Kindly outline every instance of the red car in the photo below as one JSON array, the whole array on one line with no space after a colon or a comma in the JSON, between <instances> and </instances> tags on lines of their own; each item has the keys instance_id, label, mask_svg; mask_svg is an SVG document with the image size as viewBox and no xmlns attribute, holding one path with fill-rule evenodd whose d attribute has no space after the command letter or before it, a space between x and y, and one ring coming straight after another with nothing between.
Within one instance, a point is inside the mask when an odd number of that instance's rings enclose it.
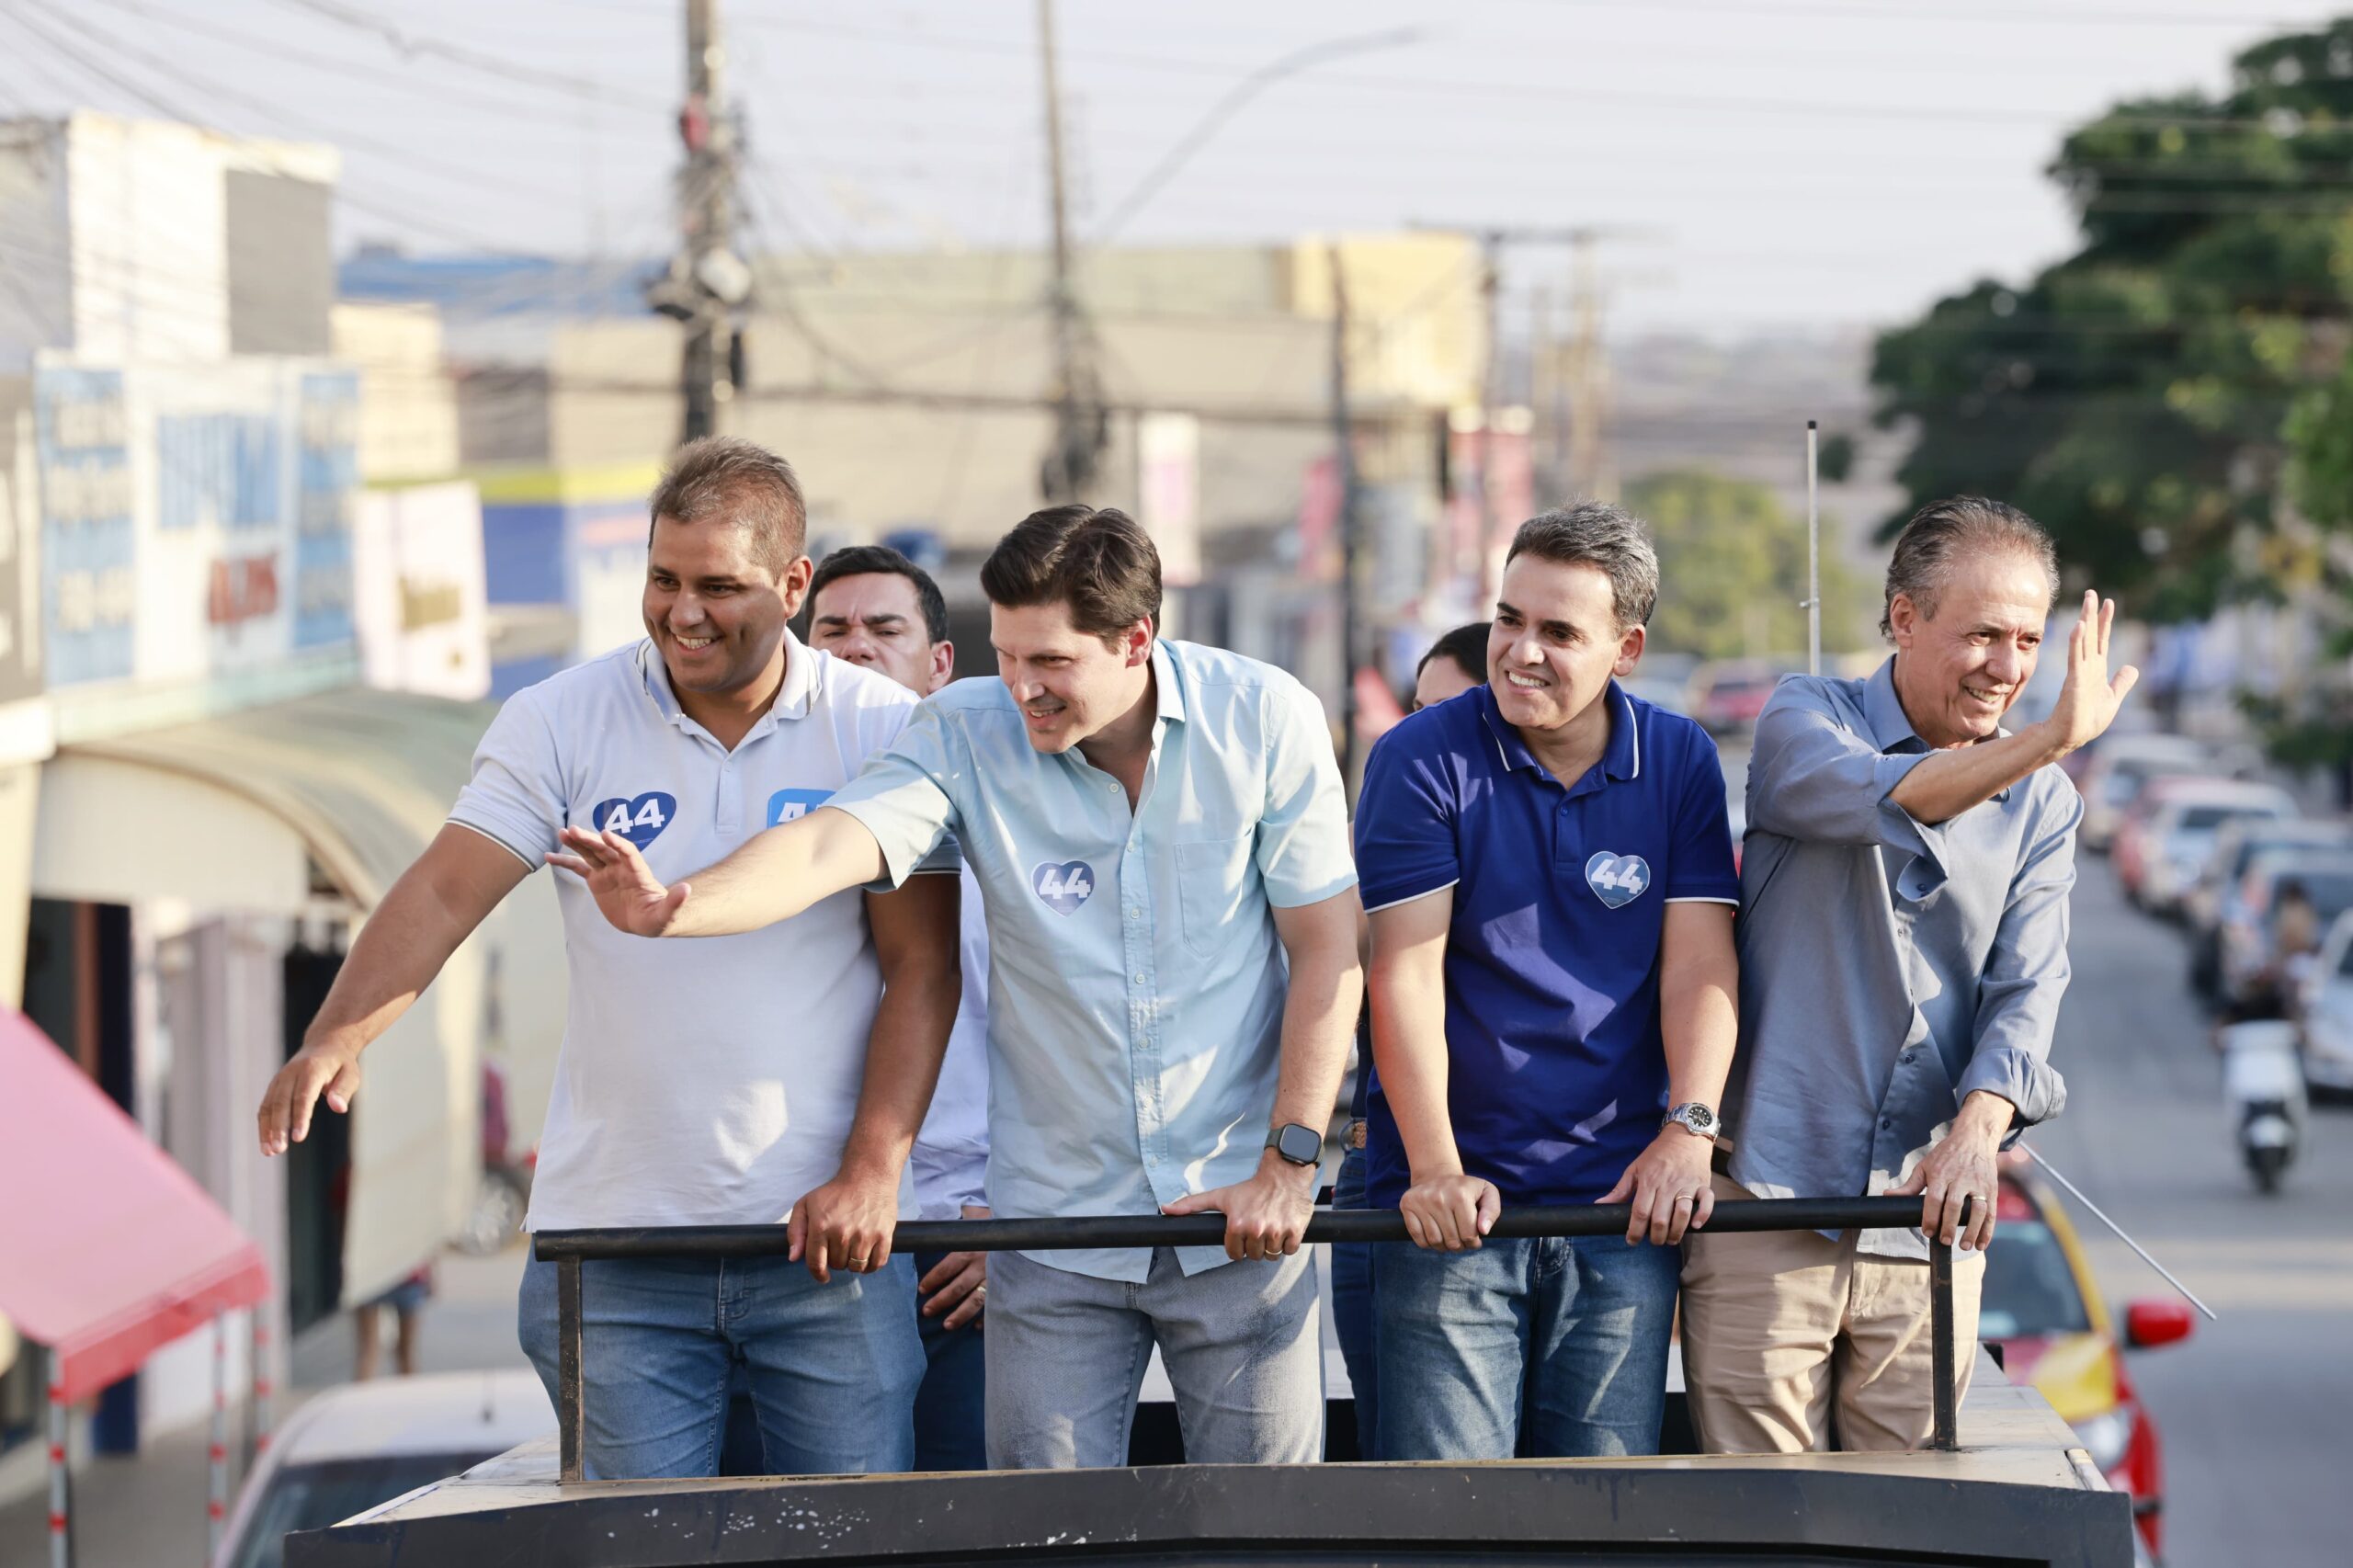
<instances>
[{"instance_id":1,"label":"red car","mask_svg":"<svg viewBox=\"0 0 2353 1568\"><path fill-rule=\"evenodd\" d=\"M2014 1171L2003 1176L1995 1237L1987 1252L1979 1337L1998 1346L2010 1381L2032 1385L2072 1426L2111 1486L2132 1496L2135 1520L2152 1558L2161 1555L2164 1479L2161 1440L2155 1419L2138 1399L2123 1351L2152 1348L2186 1338L2193 1328L2189 1307L2175 1299L2142 1299L2129 1304L2120 1333L2097 1288L2079 1240L2062 1208L2043 1190Z\"/></svg>"}]
</instances>

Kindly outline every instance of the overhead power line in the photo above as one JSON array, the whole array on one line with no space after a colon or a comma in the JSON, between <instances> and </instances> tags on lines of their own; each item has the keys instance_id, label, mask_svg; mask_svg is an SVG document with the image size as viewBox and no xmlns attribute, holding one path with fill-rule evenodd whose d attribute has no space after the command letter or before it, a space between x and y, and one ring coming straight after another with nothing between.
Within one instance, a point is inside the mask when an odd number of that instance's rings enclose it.
<instances>
[{"instance_id":1,"label":"overhead power line","mask_svg":"<svg viewBox=\"0 0 2353 1568\"><path fill-rule=\"evenodd\" d=\"M547 70L523 60L406 31L357 6L335 0L277 0L277 4L381 39L405 60L430 58L494 76L505 82L532 85L600 102L631 105L666 114L670 107L657 98L596 79Z\"/></svg>"}]
</instances>

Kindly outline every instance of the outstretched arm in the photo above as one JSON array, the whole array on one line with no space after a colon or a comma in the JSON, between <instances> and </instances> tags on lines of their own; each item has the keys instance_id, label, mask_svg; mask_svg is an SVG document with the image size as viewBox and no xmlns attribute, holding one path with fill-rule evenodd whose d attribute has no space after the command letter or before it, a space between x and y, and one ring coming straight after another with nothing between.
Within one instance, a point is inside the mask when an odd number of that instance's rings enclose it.
<instances>
[{"instance_id":1,"label":"outstretched arm","mask_svg":"<svg viewBox=\"0 0 2353 1568\"><path fill-rule=\"evenodd\" d=\"M417 999L454 951L529 871L527 863L484 835L453 824L444 825L422 856L397 880L362 927L298 1051L271 1080L258 1111L259 1141L264 1155L277 1154L307 1137L315 1106L323 1094L331 1110L347 1113L359 1083L358 1056Z\"/></svg>"},{"instance_id":2,"label":"outstretched arm","mask_svg":"<svg viewBox=\"0 0 2353 1568\"><path fill-rule=\"evenodd\" d=\"M876 837L856 817L827 806L754 836L722 862L667 887L655 878L635 846L622 835L566 826L560 837L570 853L549 853L547 863L582 877L608 921L624 932L643 937L711 937L753 931L790 917L834 893L876 882L886 875L883 856Z\"/></svg>"}]
</instances>

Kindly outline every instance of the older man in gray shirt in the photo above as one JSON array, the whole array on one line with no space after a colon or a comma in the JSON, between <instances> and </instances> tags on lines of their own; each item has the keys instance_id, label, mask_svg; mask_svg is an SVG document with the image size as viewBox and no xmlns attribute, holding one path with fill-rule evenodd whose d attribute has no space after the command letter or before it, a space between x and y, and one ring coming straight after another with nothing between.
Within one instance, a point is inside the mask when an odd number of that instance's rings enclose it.
<instances>
[{"instance_id":1,"label":"older man in gray shirt","mask_svg":"<svg viewBox=\"0 0 2353 1568\"><path fill-rule=\"evenodd\" d=\"M1887 577L1884 630L1895 653L1867 680L1785 679L1759 719L1751 762L1739 944L1742 971L1741 1044L1728 1091L1717 1198L1921 1194L1924 1225L1956 1242L1956 1320L1964 1345L1973 1339L2000 1146L2018 1131L2060 1111L2066 1091L2048 1055L2068 967L2066 946L2079 798L2052 764L2104 732L2138 674L2107 668L2113 606L2089 594L2067 648L2064 686L2050 717L2010 734L1999 722L2033 674L2058 580L2051 538L2022 513L1998 502L1966 496L1924 507L1898 539ZM1711 1234L1694 1230L1686 1247L1684 1355L1692 1415L1704 1448L1727 1453L1916 1448L1929 1434L1931 1348L1924 1232Z\"/></svg>"}]
</instances>

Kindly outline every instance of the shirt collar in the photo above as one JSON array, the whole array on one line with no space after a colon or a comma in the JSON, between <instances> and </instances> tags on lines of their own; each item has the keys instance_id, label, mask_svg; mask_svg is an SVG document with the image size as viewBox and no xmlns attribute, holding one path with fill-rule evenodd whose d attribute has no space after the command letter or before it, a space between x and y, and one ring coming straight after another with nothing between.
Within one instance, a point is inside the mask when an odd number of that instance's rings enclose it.
<instances>
[{"instance_id":1,"label":"shirt collar","mask_svg":"<svg viewBox=\"0 0 2353 1568\"><path fill-rule=\"evenodd\" d=\"M1598 768L1608 781L1630 781L1640 778L1641 759L1639 731L1631 699L1613 678L1609 683L1605 699L1613 705L1611 731ZM1502 718L1491 687L1483 684L1475 688L1479 710L1506 770L1544 771L1516 728ZM1578 780L1562 781L1574 788Z\"/></svg>"},{"instance_id":2,"label":"shirt collar","mask_svg":"<svg viewBox=\"0 0 2353 1568\"><path fill-rule=\"evenodd\" d=\"M745 740L766 733L777 720L796 720L808 717L818 691L815 655L798 640L789 626L784 630L785 674L775 701L746 733ZM641 641L638 655L639 671L646 693L668 723L684 731L693 721L682 711L667 676L666 665L651 638Z\"/></svg>"},{"instance_id":3,"label":"shirt collar","mask_svg":"<svg viewBox=\"0 0 2353 1568\"><path fill-rule=\"evenodd\" d=\"M1177 664L1166 641L1155 638L1152 653L1152 667L1154 672L1157 717L1162 722L1185 722L1188 716Z\"/></svg>"},{"instance_id":4,"label":"shirt collar","mask_svg":"<svg viewBox=\"0 0 2353 1568\"><path fill-rule=\"evenodd\" d=\"M1864 683L1863 711L1874 745L1884 754L1904 749L1927 749L1926 743L1917 734L1904 710L1893 681L1893 656L1888 657Z\"/></svg>"},{"instance_id":5,"label":"shirt collar","mask_svg":"<svg viewBox=\"0 0 2353 1568\"><path fill-rule=\"evenodd\" d=\"M1893 680L1893 655L1889 656L1864 683L1863 711L1874 744L1884 754L1924 752L1931 749L1916 732L1904 712ZM1996 802L2007 803L2015 785L1997 791L1991 799ZM1996 736L2006 736L2010 732L1997 726Z\"/></svg>"}]
</instances>

